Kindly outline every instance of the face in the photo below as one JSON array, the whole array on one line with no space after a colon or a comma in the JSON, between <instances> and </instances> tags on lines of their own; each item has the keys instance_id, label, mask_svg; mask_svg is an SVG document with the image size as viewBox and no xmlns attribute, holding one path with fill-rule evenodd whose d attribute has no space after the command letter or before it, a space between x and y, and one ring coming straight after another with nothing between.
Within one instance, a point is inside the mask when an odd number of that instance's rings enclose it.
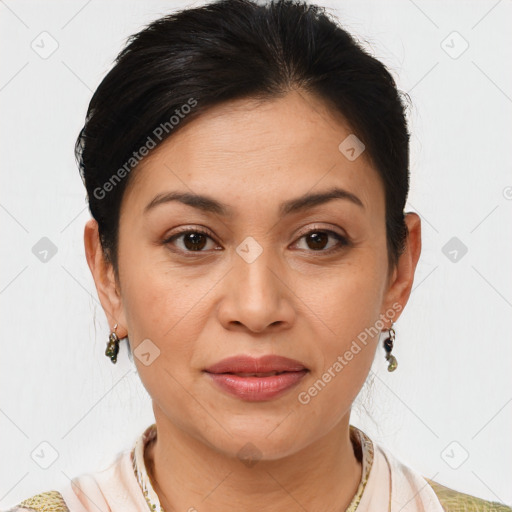
<instances>
[{"instance_id":1,"label":"face","mask_svg":"<svg viewBox=\"0 0 512 512\"><path fill-rule=\"evenodd\" d=\"M390 326L384 315L396 320L408 297L419 252L419 220L409 216L416 248L404 256L402 266L388 273L383 184L363 152L356 160L347 158L338 147L352 131L314 97L296 91L280 99L259 104L245 99L217 107L190 123L158 147L138 165L122 201L119 231L119 294L97 283L104 307L127 332L141 380L151 396L157 421L168 421L197 440L232 456L247 442L255 444L264 458L275 459L298 451L326 435L346 417L370 370L381 330ZM259 357L269 355L285 356L302 364L306 371L291 371L281 379L271 378L270 391L253 392L247 376L233 384L234 377L214 377L204 370L226 358L241 355ZM195 206L177 199L151 204L155 197L169 193L201 195L213 201L198 201ZM299 201L309 195L326 194L338 189L337 197Z\"/></svg>"}]
</instances>

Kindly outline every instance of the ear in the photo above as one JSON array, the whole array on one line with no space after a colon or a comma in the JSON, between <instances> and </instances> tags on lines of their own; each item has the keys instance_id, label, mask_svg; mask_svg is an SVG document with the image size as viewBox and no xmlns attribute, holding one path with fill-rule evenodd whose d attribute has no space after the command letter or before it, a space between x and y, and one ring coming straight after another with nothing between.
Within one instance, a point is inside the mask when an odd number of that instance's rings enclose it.
<instances>
[{"instance_id":1,"label":"ear","mask_svg":"<svg viewBox=\"0 0 512 512\"><path fill-rule=\"evenodd\" d=\"M113 331L114 325L118 324L116 332L120 339L127 335L125 318L121 298L116 281L112 264L106 261L100 241L99 236L98 224L95 219L91 219L85 224L84 235L84 243L87 262L94 279L98 295L103 309L107 317L111 331Z\"/></svg>"},{"instance_id":2,"label":"ear","mask_svg":"<svg viewBox=\"0 0 512 512\"><path fill-rule=\"evenodd\" d=\"M393 321L396 321L407 304L412 288L416 268L421 252L421 219L416 213L410 212L405 214L405 221L408 231L408 235L405 249L400 258L391 278L390 278L384 301L385 311L392 309L398 311L398 316L393 317ZM396 307L398 303L402 307L398 310Z\"/></svg>"}]
</instances>

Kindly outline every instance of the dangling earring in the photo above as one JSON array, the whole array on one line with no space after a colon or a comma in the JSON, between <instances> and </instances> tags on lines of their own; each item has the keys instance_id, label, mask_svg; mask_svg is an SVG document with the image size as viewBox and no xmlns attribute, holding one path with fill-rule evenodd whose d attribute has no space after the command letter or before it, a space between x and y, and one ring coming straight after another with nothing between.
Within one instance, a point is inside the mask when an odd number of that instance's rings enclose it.
<instances>
[{"instance_id":1,"label":"dangling earring","mask_svg":"<svg viewBox=\"0 0 512 512\"><path fill-rule=\"evenodd\" d=\"M397 368L397 361L395 357L391 353L393 348L393 344L395 337L395 332L393 328L393 323L391 320L391 325L389 329L389 337L385 339L383 344L386 352L386 359L389 363L388 368L389 373L393 371Z\"/></svg>"},{"instance_id":2,"label":"dangling earring","mask_svg":"<svg viewBox=\"0 0 512 512\"><path fill-rule=\"evenodd\" d=\"M105 353L105 355L111 359L112 363L116 363L119 350L119 339L115 331L118 325L119 324L115 324L114 331L109 334L109 339Z\"/></svg>"}]
</instances>

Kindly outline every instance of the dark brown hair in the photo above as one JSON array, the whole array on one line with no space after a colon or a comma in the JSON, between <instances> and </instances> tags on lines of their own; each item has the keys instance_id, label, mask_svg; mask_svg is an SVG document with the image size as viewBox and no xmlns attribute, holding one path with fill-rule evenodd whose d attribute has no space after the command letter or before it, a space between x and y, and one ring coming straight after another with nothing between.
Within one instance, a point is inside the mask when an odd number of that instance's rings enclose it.
<instances>
[{"instance_id":1,"label":"dark brown hair","mask_svg":"<svg viewBox=\"0 0 512 512\"><path fill-rule=\"evenodd\" d=\"M227 101L244 98L266 100L280 97L294 89L316 95L347 120L352 131L365 145L365 150L383 181L385 191L387 249L390 268L395 267L408 235L403 212L409 188L409 136L402 98L407 95L398 91L393 78L381 62L367 53L323 8L298 1L280 0L265 4L249 0L219 0L200 7L187 9L164 16L130 37L91 99L84 124L76 141L75 152L81 175L87 189L90 212L99 225L100 238L106 259L112 263L118 277L117 248L120 207L124 191L138 162L134 155L151 140L157 145L211 107Z\"/></svg>"}]
</instances>

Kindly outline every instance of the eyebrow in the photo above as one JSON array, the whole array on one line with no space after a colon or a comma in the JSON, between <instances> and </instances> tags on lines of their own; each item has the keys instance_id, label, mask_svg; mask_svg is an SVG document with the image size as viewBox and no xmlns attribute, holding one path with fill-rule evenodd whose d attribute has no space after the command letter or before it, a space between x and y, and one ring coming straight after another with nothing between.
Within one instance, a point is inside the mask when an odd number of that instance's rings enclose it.
<instances>
[{"instance_id":1,"label":"eyebrow","mask_svg":"<svg viewBox=\"0 0 512 512\"><path fill-rule=\"evenodd\" d=\"M231 207L219 201L208 196L191 193L174 191L158 194L148 203L144 209L145 214L159 205L175 201L179 202L203 211L217 214L226 217L232 217L234 213ZM364 209L362 201L354 194L344 189L335 187L322 192L307 194L281 203L279 210L279 217L303 211L336 199L347 200L355 204Z\"/></svg>"}]
</instances>

